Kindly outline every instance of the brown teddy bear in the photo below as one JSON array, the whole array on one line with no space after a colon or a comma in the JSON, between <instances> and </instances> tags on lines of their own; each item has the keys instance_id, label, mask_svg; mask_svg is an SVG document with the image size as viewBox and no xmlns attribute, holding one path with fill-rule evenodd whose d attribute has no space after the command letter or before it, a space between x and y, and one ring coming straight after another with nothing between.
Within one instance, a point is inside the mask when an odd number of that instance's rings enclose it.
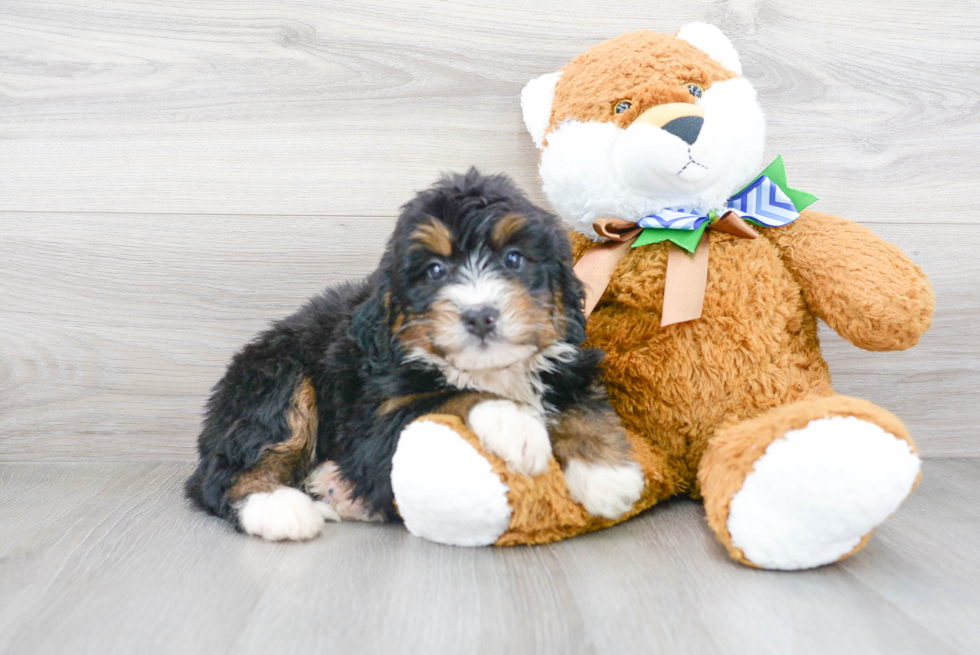
<instances>
[{"instance_id":1,"label":"brown teddy bear","mask_svg":"<svg viewBox=\"0 0 980 655\"><path fill-rule=\"evenodd\" d=\"M835 394L817 337L817 317L858 347L878 351L911 348L930 325L935 299L925 275L899 250L855 223L802 208L814 199L787 186L780 162L763 172L764 119L752 85L742 77L737 52L716 27L695 22L672 36L640 30L592 47L560 70L529 82L521 96L525 122L541 153L540 172L547 199L571 228L578 271L592 293L587 303L589 344L607 351L604 367L611 399L628 432L634 457L646 476L643 496L620 521L678 493L703 498L709 524L734 559L764 569L802 569L830 563L855 553L910 493L919 478L920 462L911 438L899 418L867 401ZM545 543L615 523L590 515L571 499L557 464L533 479L510 471L457 419L432 415L407 427L393 462L392 480L399 511L412 533L440 542L465 545Z\"/></svg>"}]
</instances>

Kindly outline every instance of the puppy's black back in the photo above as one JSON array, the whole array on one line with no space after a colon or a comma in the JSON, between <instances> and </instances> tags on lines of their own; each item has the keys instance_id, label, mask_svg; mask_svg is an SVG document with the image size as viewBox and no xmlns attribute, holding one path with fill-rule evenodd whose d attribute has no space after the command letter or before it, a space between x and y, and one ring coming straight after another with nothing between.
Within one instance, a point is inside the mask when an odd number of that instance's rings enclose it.
<instances>
[{"instance_id":1,"label":"puppy's black back","mask_svg":"<svg viewBox=\"0 0 980 655\"><path fill-rule=\"evenodd\" d=\"M234 356L223 378L216 384L208 401L198 446L200 461L198 467L186 484L187 495L201 507L226 519L234 516L227 493L238 473L249 470L258 463L263 452L269 445L283 442L290 437L287 415L296 387L305 378L317 378L328 382L322 389L323 394L346 396L358 389L356 384L335 384L338 378L357 377L356 367L347 366L326 377L321 371L324 366L343 363L344 358L336 359L336 346L345 341L353 312L368 294L368 284L364 282L330 288L312 299L297 312L263 332ZM333 417L329 411L318 423L328 426ZM328 411L332 403L318 403L318 407Z\"/></svg>"},{"instance_id":2,"label":"puppy's black back","mask_svg":"<svg viewBox=\"0 0 980 655\"><path fill-rule=\"evenodd\" d=\"M448 176L405 205L378 270L365 281L327 289L289 317L274 324L236 354L208 401L198 446L201 461L186 485L187 495L199 506L238 525L235 504L256 487L241 490L242 480L264 469L270 454L296 437L296 426L289 421L300 390L311 387L315 396L316 442L286 466L278 461L272 484L300 486L313 464L335 460L344 479L353 485L353 495L372 512L392 520L397 519L390 482L391 460L402 429L416 417L435 411L464 389L452 387L439 367L407 357L398 323L406 316L420 315L429 296L419 293L414 268L425 264L412 242L420 226L436 218L454 237L454 248L477 248L477 241L492 238L494 223L513 213L522 216L521 245L537 260L536 279L555 310L548 314L561 326L558 338L574 349L585 339L581 284L572 272L570 246L555 216L535 206L504 176L482 176L473 169L465 175ZM598 352L578 350L574 360L553 361L541 378L548 390L541 403L558 411L590 395L600 356Z\"/></svg>"}]
</instances>

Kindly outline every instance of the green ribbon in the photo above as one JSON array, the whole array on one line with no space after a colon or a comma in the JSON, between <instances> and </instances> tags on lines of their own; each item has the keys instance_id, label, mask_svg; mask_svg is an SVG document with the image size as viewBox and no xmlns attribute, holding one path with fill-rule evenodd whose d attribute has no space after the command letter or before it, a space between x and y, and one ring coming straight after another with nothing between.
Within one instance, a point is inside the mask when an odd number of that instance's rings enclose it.
<instances>
[{"instance_id":1,"label":"green ribbon","mask_svg":"<svg viewBox=\"0 0 980 655\"><path fill-rule=\"evenodd\" d=\"M718 211L710 210L697 227L692 229L682 228L645 227L631 246L635 247L668 241L693 254L702 235L712 222L731 210L731 206L763 177L768 177L790 200L798 213L819 199L812 194L789 187L787 183L785 168L782 156L778 156L768 167L749 184L729 199L729 207ZM754 219L750 215L742 214L743 218L749 222L759 226L767 227ZM682 208L674 211L685 212Z\"/></svg>"}]
</instances>

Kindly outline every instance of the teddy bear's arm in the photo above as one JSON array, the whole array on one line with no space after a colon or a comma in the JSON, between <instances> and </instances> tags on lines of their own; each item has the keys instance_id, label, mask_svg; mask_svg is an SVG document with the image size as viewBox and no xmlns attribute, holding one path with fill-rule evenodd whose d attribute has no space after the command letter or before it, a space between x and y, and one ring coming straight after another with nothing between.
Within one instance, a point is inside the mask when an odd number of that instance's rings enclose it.
<instances>
[{"instance_id":1,"label":"teddy bear's arm","mask_svg":"<svg viewBox=\"0 0 980 655\"><path fill-rule=\"evenodd\" d=\"M897 247L881 239L865 227L832 215L804 210L797 221L784 227L761 230L780 251L782 259L801 285L805 301L812 311L843 337L858 347L874 351L902 350L915 345L922 334L929 328L934 307L934 295L926 275Z\"/></svg>"}]
</instances>

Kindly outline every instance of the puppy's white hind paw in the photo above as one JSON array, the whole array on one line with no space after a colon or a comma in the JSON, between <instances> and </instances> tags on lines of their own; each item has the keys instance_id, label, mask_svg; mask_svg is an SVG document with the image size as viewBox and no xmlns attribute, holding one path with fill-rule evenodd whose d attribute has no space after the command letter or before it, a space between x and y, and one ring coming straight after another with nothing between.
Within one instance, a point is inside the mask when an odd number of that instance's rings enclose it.
<instances>
[{"instance_id":1,"label":"puppy's white hind paw","mask_svg":"<svg viewBox=\"0 0 980 655\"><path fill-rule=\"evenodd\" d=\"M534 476L545 471L552 453L550 440L547 429L538 413L530 408L521 406L509 400L492 400L479 403L470 410L467 422L485 448L502 458L510 469L518 473Z\"/></svg>"},{"instance_id":2,"label":"puppy's white hind paw","mask_svg":"<svg viewBox=\"0 0 980 655\"><path fill-rule=\"evenodd\" d=\"M590 514L614 520L626 513L641 496L644 486L644 479L640 467L635 463L615 465L588 462L572 458L568 463L564 473L567 486L573 499L585 507Z\"/></svg>"},{"instance_id":3,"label":"puppy's white hind paw","mask_svg":"<svg viewBox=\"0 0 980 655\"><path fill-rule=\"evenodd\" d=\"M314 501L314 506L323 519L330 522L341 522L343 519L336 509L324 501Z\"/></svg>"},{"instance_id":4,"label":"puppy's white hind paw","mask_svg":"<svg viewBox=\"0 0 980 655\"><path fill-rule=\"evenodd\" d=\"M324 527L324 517L312 499L306 494L294 488L282 486L271 492L250 493L239 506L237 511L239 522L246 533L274 541L285 540L297 541L310 539L318 535Z\"/></svg>"}]
</instances>

